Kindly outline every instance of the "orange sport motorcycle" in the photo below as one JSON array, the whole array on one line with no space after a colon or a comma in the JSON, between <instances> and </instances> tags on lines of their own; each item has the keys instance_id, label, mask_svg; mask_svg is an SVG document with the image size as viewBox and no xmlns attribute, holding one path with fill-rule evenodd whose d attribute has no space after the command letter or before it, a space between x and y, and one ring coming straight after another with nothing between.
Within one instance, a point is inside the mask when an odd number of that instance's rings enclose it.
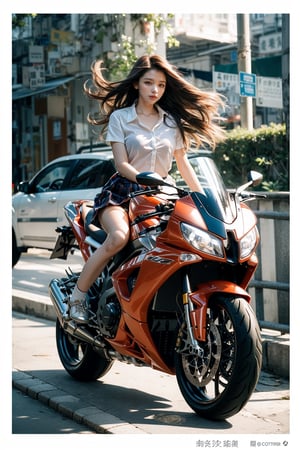
<instances>
[{"instance_id":1,"label":"orange sport motorcycle","mask_svg":"<svg viewBox=\"0 0 300 450\"><path fill-rule=\"evenodd\" d=\"M249 399L257 384L262 362L262 348L259 324L250 304L251 297L246 290L258 264L255 252L259 239L255 216L245 202L258 195L245 190L260 183L262 176L255 171L249 172L249 181L234 191L227 190L212 158L207 155L193 158L193 165L204 192L191 192L167 183L159 175L149 172L141 173L137 178L138 183L146 188L131 195L129 210L131 237L126 247L113 258L89 291L87 306L89 313L89 324L78 324L70 319L68 301L79 275L68 269L64 278L50 281L49 292L57 315L56 340L59 357L66 371L74 378L84 381L95 380L105 375L115 360L146 366L176 376L180 390L187 404L200 416L214 420L225 419L239 412ZM91 223L92 208L84 223L81 213L82 200L65 205L65 213L70 225L60 228L57 243L51 257L67 259L69 251L79 248L85 261L105 239L105 232Z\"/></svg>"}]
</instances>

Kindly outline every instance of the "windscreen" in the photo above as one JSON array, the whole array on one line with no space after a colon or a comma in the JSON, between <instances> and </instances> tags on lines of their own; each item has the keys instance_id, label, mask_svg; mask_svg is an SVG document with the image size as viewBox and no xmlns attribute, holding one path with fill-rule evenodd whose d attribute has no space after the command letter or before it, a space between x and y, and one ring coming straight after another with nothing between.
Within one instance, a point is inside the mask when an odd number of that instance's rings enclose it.
<instances>
[{"instance_id":1,"label":"windscreen","mask_svg":"<svg viewBox=\"0 0 300 450\"><path fill-rule=\"evenodd\" d=\"M207 213L211 216L229 224L233 222L236 217L236 205L231 195L227 190L225 186L222 178L213 160L209 157L197 157L193 158L190 158L190 162L194 169L203 189L203 193L194 193L192 196L196 204L200 201Z\"/></svg>"}]
</instances>

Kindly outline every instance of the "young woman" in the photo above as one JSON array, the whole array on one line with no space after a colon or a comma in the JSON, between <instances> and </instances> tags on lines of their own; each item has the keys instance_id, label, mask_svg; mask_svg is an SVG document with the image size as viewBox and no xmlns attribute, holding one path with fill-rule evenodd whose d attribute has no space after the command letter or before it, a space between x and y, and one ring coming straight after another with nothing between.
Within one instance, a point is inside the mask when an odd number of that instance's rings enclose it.
<instances>
[{"instance_id":1,"label":"young woman","mask_svg":"<svg viewBox=\"0 0 300 450\"><path fill-rule=\"evenodd\" d=\"M153 171L166 178L171 167L173 158L175 158L179 172L192 191L200 191L201 187L196 175L187 158L187 150L192 145L206 144L213 148L222 136L222 130L215 120L218 116L218 109L223 106L222 99L214 93L202 92L186 81L169 62L157 55L144 55L137 60L127 78L119 82L107 82L102 74L101 62L97 62L92 66L93 86L89 87L85 84L84 89L88 96L99 101L100 110L98 115L89 115L89 123L102 126L102 133L107 131L106 140L111 143L115 164L117 171L105 185L101 193L96 196L94 204L94 215L108 235L105 242L86 262L70 300L70 315L73 320L84 324L89 320L85 302L87 292L111 258L125 246L128 241L130 232L127 210L130 192L141 189L136 180L136 174L145 171Z\"/></svg>"}]
</instances>

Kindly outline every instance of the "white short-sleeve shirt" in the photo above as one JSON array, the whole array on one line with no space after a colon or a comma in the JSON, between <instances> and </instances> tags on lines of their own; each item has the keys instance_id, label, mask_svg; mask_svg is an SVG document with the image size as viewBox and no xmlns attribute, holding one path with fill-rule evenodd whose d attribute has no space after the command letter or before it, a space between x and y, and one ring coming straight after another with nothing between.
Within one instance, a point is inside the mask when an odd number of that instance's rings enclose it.
<instances>
[{"instance_id":1,"label":"white short-sleeve shirt","mask_svg":"<svg viewBox=\"0 0 300 450\"><path fill-rule=\"evenodd\" d=\"M167 177L168 173L171 168L174 152L184 147L183 141L178 127L173 118L156 104L159 114L159 120L152 129L148 127L140 121L136 112L135 103L132 106L117 110L112 113L109 120L108 129L106 139L107 142L119 142L124 144L128 155L128 161L138 172L147 171L151 171L156 172L163 177Z\"/></svg>"}]
</instances>

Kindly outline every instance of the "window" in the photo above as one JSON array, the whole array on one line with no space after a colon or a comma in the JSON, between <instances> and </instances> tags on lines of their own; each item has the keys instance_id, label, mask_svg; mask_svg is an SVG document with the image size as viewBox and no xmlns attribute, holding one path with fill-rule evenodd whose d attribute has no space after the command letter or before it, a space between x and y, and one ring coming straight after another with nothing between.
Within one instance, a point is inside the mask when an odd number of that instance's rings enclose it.
<instances>
[{"instance_id":1,"label":"window","mask_svg":"<svg viewBox=\"0 0 300 450\"><path fill-rule=\"evenodd\" d=\"M80 159L72 172L67 188L68 189L91 189L103 186L113 173L115 173L115 169L111 161L105 161L97 159Z\"/></svg>"},{"instance_id":2,"label":"window","mask_svg":"<svg viewBox=\"0 0 300 450\"><path fill-rule=\"evenodd\" d=\"M60 190L67 174L69 170L71 162L69 161L66 161L51 165L37 175L37 176L34 180L34 184L33 186L34 192L40 192Z\"/></svg>"}]
</instances>

